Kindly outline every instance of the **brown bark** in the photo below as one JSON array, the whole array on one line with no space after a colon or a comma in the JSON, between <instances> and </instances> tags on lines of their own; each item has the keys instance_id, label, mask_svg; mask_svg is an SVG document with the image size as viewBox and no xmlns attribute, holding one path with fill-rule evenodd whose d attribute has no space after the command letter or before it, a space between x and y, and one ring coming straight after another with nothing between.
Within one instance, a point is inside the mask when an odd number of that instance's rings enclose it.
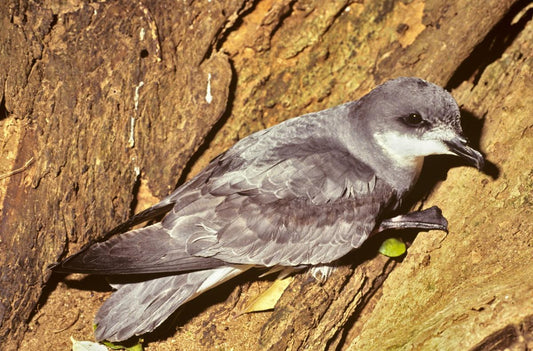
<instances>
[{"instance_id":1,"label":"brown bark","mask_svg":"<svg viewBox=\"0 0 533 351\"><path fill-rule=\"evenodd\" d=\"M533 256L533 210L531 199L533 184L531 157L533 151L532 84L531 78L533 30L530 24L506 49L504 53L479 75L479 81L465 81L452 92L467 114L483 117L480 147L500 170L498 180L478 173L473 169L456 168L449 171L447 180L438 186L426 202L439 205L449 221L449 234L434 232L420 234L403 263L389 275L383 286L382 294L367 319L356 323L357 332L348 350L374 350L377 343L383 349L465 350L518 350L531 349L533 345L533 286L531 260ZM517 22L516 27L507 32L519 29L521 23Z\"/></svg>"},{"instance_id":2,"label":"brown bark","mask_svg":"<svg viewBox=\"0 0 533 351\"><path fill-rule=\"evenodd\" d=\"M0 344L8 335L16 341L21 338L25 323L39 298L43 282L49 278L48 264L58 260L68 246L73 253L82 244L104 232L130 216L139 177L158 180L148 183L156 197L168 193L177 180L177 176L209 131L226 109L232 73L226 56L220 53L206 54L230 20L244 6L238 2L226 4L226 15L214 5L210 11L197 4L177 9L170 18L162 6L149 9L139 2L112 2L70 5L57 2L41 5L25 1L2 3L2 79L4 106L8 116L1 121L11 140L3 146L3 154L12 157L1 169L16 168L33 158L33 164L25 171L2 180L2 216L0 226L3 247L0 260L2 268ZM205 99L209 74L212 100Z\"/></svg>"},{"instance_id":3,"label":"brown bark","mask_svg":"<svg viewBox=\"0 0 533 351\"><path fill-rule=\"evenodd\" d=\"M154 350L228 347L236 350L263 349L385 348L472 349L525 335L533 314L530 259L533 253L531 241L531 166L526 167L531 151L531 97L531 26L525 26L532 13L523 1L390 1L348 2L293 1L127 2L66 3L53 1L43 4L15 0L1 4L0 100L3 108L0 169L7 172L33 160L26 169L0 180L0 262L2 266L0 292L0 345L16 350L49 273L46 266L127 218L147 185L150 196L161 197L171 191L185 168L193 175L212 158L249 133L302 113L335 105L356 98L384 80L400 75L415 75L458 89L452 93L474 117L484 117L481 147L503 171L497 181L464 168L454 169L427 201L442 207L450 223L450 235L434 232L419 235L402 264L374 255L372 244L344 260L360 264L342 267L322 286L299 274L272 312L235 316L269 281L248 282L250 276L227 285L184 307L174 344L171 339L150 343ZM64 349L70 335L90 339L92 312L102 303L98 299L60 284L33 318L22 348L33 349L46 334L45 344ZM71 308L81 311L70 327L56 333L49 330ZM66 294L86 297L77 302ZM131 144L130 127L133 118L135 122Z\"/></svg>"}]
</instances>

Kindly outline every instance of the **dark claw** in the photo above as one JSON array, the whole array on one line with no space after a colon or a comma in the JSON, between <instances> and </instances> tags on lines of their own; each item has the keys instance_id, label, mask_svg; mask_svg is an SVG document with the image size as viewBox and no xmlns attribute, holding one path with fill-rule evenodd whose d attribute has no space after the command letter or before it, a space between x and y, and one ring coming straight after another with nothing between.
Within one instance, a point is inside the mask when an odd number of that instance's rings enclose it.
<instances>
[{"instance_id":1,"label":"dark claw","mask_svg":"<svg viewBox=\"0 0 533 351\"><path fill-rule=\"evenodd\" d=\"M432 230L437 230L448 231L448 223L445 217L443 217L442 212L436 205L423 211L416 211L403 215L401 215L382 221L377 230L375 230L373 234L381 232L388 229L409 229Z\"/></svg>"}]
</instances>

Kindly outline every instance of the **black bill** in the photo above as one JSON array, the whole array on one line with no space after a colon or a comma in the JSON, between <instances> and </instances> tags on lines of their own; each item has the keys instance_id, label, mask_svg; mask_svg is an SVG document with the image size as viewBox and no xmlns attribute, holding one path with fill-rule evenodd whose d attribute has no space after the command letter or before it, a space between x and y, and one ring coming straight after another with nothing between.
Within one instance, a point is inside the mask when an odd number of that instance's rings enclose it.
<instances>
[{"instance_id":1,"label":"black bill","mask_svg":"<svg viewBox=\"0 0 533 351\"><path fill-rule=\"evenodd\" d=\"M474 149L468 146L468 142L465 138L461 137L457 137L452 140L445 142L448 147L450 151L464 159L471 165L481 170L483 169L485 162L484 158L481 153Z\"/></svg>"}]
</instances>

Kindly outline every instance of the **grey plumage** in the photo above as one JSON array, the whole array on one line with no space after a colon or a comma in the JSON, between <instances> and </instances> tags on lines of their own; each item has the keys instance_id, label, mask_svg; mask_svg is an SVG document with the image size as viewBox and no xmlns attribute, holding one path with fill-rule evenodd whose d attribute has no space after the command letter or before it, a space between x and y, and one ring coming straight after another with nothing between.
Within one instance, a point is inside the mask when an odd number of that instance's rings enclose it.
<instances>
[{"instance_id":1,"label":"grey plumage","mask_svg":"<svg viewBox=\"0 0 533 351\"><path fill-rule=\"evenodd\" d=\"M373 233L389 228L445 229L446 221L438 211L421 212L390 218L418 177L424 156L432 154L457 154L481 169L484 157L467 145L461 131L459 109L452 96L438 86L416 78L399 78L381 85L359 100L322 111L291 119L243 139L213 161L199 174L149 210L157 213L159 208L171 208L161 222L114 237L102 243L98 243L69 258L57 266L57 270L113 275L148 273L171 273L167 276L116 285L117 291L106 301L96 317L96 338L117 341L152 331L182 304L208 289L254 266L287 266L300 267L328 265L361 245Z\"/></svg>"}]
</instances>

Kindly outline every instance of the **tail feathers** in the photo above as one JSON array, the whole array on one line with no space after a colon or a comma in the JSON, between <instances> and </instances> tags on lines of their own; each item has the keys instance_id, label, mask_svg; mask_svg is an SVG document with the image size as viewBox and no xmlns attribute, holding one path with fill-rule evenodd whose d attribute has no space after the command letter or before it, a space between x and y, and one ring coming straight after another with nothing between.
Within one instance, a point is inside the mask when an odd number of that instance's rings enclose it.
<instances>
[{"instance_id":1,"label":"tail feathers","mask_svg":"<svg viewBox=\"0 0 533 351\"><path fill-rule=\"evenodd\" d=\"M111 275L130 274L183 272L207 269L224 266L224 262L214 258L192 256L187 253L184 241L172 236L170 231L158 223L148 227L134 230L112 238L104 242L97 243L63 261L54 268L54 271L68 273L75 272L82 273Z\"/></svg>"},{"instance_id":2,"label":"tail feathers","mask_svg":"<svg viewBox=\"0 0 533 351\"><path fill-rule=\"evenodd\" d=\"M125 340L135 335L141 335L152 331L168 318L178 307L202 293L246 271L250 266L228 266L212 269L162 277L136 283L116 285L118 289L103 305L98 312L95 319L96 327L95 334L96 340L108 340L113 342Z\"/></svg>"}]
</instances>

